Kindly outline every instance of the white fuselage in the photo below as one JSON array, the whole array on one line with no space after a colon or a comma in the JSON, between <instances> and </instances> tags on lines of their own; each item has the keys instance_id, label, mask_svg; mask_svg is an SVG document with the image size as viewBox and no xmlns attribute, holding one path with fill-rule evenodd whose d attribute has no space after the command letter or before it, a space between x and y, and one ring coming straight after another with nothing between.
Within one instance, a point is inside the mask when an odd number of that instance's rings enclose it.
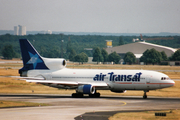
<instances>
[{"instance_id":1,"label":"white fuselage","mask_svg":"<svg viewBox=\"0 0 180 120\"><path fill-rule=\"evenodd\" d=\"M165 74L153 71L143 70L114 70L108 69L110 70L100 69L72 69L64 68L60 70L29 70L27 74L29 78L30 77L42 76L45 80L61 81L64 81L75 82L83 84L84 83L88 83L94 85L96 88L96 84L100 83L104 83L108 85L108 87L104 88L102 88L103 89L109 89L113 91L126 90L151 90L164 88L172 86L176 83L172 80L166 75ZM100 89L102 87L98 87L95 89Z\"/></svg>"}]
</instances>

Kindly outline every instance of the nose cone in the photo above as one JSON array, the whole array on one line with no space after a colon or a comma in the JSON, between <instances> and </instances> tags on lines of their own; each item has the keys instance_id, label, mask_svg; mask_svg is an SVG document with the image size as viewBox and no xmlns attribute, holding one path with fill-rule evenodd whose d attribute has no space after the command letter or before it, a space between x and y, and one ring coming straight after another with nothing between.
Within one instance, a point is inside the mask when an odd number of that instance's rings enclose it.
<instances>
[{"instance_id":1,"label":"nose cone","mask_svg":"<svg viewBox=\"0 0 180 120\"><path fill-rule=\"evenodd\" d=\"M170 87L175 85L175 82L172 80L171 79L170 86Z\"/></svg>"},{"instance_id":2,"label":"nose cone","mask_svg":"<svg viewBox=\"0 0 180 120\"><path fill-rule=\"evenodd\" d=\"M162 88L171 87L175 85L175 82L172 80L167 80L163 81L163 83L161 85Z\"/></svg>"}]
</instances>

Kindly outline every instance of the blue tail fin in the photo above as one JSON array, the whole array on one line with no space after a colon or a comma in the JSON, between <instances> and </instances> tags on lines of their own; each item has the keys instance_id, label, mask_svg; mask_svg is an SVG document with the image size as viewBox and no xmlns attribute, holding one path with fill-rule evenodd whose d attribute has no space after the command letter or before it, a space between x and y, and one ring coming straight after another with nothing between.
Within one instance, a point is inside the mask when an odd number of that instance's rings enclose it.
<instances>
[{"instance_id":1,"label":"blue tail fin","mask_svg":"<svg viewBox=\"0 0 180 120\"><path fill-rule=\"evenodd\" d=\"M49 69L45 64L43 60L39 54L29 41L26 39L20 39L19 41L20 43L21 53L23 61L23 66L24 64L23 69L22 67L19 71L20 75L23 71L26 71L36 69Z\"/></svg>"}]
</instances>

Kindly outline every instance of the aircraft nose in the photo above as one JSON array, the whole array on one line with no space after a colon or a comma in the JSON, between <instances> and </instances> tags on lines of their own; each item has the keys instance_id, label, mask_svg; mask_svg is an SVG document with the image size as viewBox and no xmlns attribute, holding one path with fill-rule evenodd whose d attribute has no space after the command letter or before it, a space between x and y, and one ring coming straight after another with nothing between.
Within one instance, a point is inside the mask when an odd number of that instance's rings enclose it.
<instances>
[{"instance_id":1,"label":"aircraft nose","mask_svg":"<svg viewBox=\"0 0 180 120\"><path fill-rule=\"evenodd\" d=\"M175 82L173 80L169 80L167 84L167 87L170 87L175 85Z\"/></svg>"},{"instance_id":2,"label":"aircraft nose","mask_svg":"<svg viewBox=\"0 0 180 120\"><path fill-rule=\"evenodd\" d=\"M173 85L174 87L175 83L172 79L170 83L172 87Z\"/></svg>"},{"instance_id":3,"label":"aircraft nose","mask_svg":"<svg viewBox=\"0 0 180 120\"><path fill-rule=\"evenodd\" d=\"M172 80L167 80L169 81L164 81L161 85L160 84L161 88L171 87L175 85L175 82Z\"/></svg>"}]
</instances>

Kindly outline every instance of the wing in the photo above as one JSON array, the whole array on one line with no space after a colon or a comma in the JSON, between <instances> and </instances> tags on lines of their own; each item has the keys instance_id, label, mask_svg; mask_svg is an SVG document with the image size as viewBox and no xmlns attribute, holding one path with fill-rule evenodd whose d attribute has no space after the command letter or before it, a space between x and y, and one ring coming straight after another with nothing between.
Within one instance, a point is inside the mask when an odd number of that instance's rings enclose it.
<instances>
[{"instance_id":1,"label":"wing","mask_svg":"<svg viewBox=\"0 0 180 120\"><path fill-rule=\"evenodd\" d=\"M76 87L80 85L85 85L89 84L95 87L108 87L108 84L104 82L86 82L70 81L65 81L51 80L47 80L42 77L19 77L17 76L15 77L19 79L17 80L26 80L26 82L35 83L37 83L47 85L49 86L54 85L51 87L55 86L54 87L56 86L57 88L59 84L60 88L63 86L67 86L71 87L71 86L75 87L76 85Z\"/></svg>"}]
</instances>

